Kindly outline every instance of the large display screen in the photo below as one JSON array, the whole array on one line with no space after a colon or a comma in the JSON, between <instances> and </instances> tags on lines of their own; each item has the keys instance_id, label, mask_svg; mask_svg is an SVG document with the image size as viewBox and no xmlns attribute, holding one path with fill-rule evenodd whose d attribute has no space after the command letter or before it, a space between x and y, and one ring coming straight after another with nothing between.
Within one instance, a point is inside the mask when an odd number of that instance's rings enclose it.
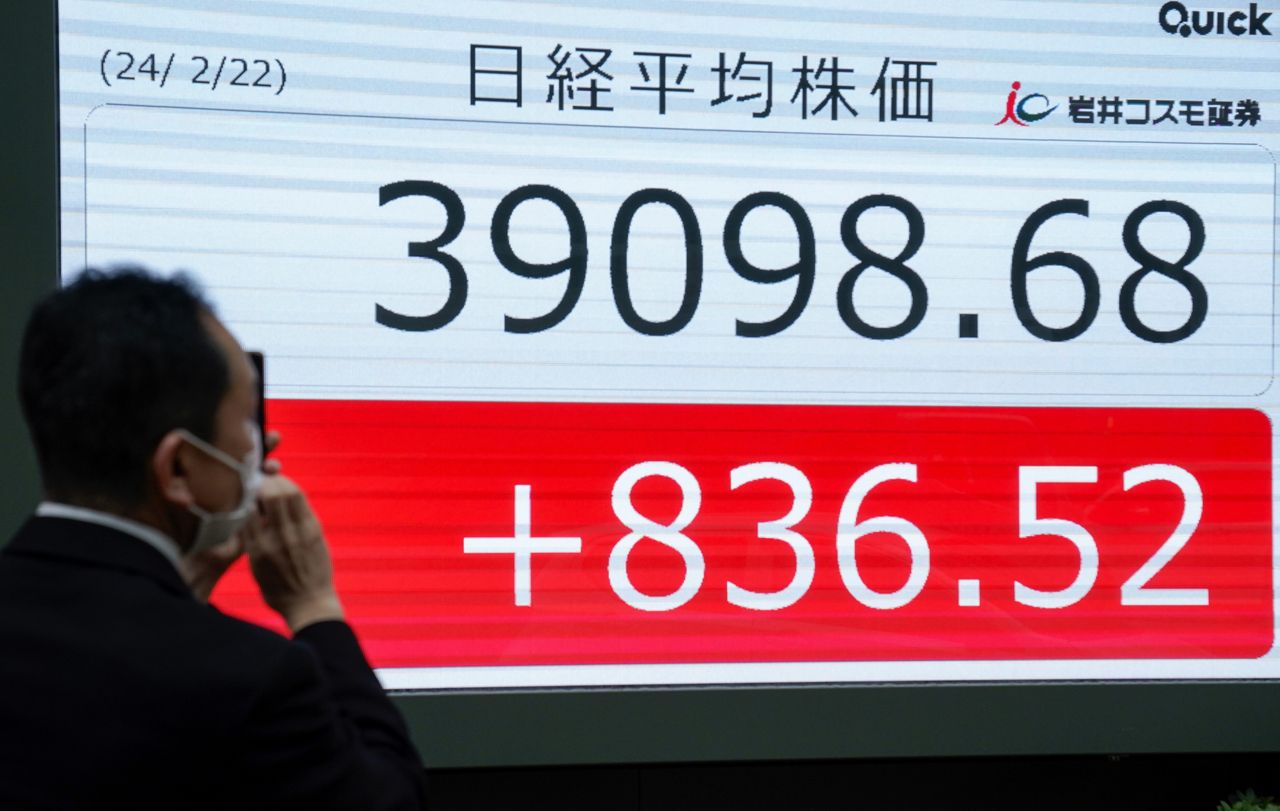
<instances>
[{"instance_id":1,"label":"large display screen","mask_svg":"<svg viewBox=\"0 0 1280 811\"><path fill-rule=\"evenodd\" d=\"M1275 344L1280 20L1267 4L981 2L611 3L236 2L59 0L62 280L86 267L133 263L198 277L242 344L266 352L269 426L285 436L278 457L309 494L326 527L347 612L385 686L398 689L783 683L1277 678ZM214 593L224 611L272 623L243 567Z\"/></svg>"}]
</instances>

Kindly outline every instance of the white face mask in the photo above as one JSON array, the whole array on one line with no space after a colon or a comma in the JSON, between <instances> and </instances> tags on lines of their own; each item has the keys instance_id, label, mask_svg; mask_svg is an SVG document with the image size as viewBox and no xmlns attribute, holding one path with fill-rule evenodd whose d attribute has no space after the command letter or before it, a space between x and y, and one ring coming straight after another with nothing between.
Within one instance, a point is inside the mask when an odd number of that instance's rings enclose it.
<instances>
[{"instance_id":1,"label":"white face mask","mask_svg":"<svg viewBox=\"0 0 1280 811\"><path fill-rule=\"evenodd\" d=\"M242 462L238 462L232 457L184 429L177 430L184 439L220 462L236 471L241 482L241 499L238 505L230 511L212 513L192 503L188 508L199 520L199 526L192 546L185 553L189 555L200 552L228 540L253 514L255 503L262 481L262 450L258 431L255 425L251 431L254 447Z\"/></svg>"}]
</instances>

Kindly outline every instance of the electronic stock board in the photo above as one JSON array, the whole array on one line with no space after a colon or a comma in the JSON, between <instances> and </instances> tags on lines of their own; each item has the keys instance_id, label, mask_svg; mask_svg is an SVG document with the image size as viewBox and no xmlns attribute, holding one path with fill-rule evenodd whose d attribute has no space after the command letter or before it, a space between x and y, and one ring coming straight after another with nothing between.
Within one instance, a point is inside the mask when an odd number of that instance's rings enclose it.
<instances>
[{"instance_id":1,"label":"electronic stock board","mask_svg":"<svg viewBox=\"0 0 1280 811\"><path fill-rule=\"evenodd\" d=\"M266 352L269 425L285 436L278 456L323 517L348 614L385 686L397 692L691 687L1277 679L1275 575L1275 273L1280 21L1265 3L1213 8L1187 3L647 3L280 3L63 0L58 4L62 276L125 262L195 275L242 344ZM214 596L224 610L269 623L246 571L234 571Z\"/></svg>"}]
</instances>

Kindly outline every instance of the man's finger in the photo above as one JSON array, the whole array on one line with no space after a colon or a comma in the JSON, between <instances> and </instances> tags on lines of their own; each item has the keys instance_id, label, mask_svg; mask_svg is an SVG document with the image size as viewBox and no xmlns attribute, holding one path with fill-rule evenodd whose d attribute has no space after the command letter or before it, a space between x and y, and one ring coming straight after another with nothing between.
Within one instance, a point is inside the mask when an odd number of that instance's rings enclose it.
<instances>
[{"instance_id":1,"label":"man's finger","mask_svg":"<svg viewBox=\"0 0 1280 811\"><path fill-rule=\"evenodd\" d=\"M244 541L246 552L254 552L260 549L262 545L262 530L265 517L260 511L252 515L239 532ZM261 511L261 503L258 507Z\"/></svg>"},{"instance_id":2,"label":"man's finger","mask_svg":"<svg viewBox=\"0 0 1280 811\"><path fill-rule=\"evenodd\" d=\"M293 523L301 526L306 524L311 514L311 511L304 495L300 490L288 496L286 508L290 518Z\"/></svg>"},{"instance_id":3,"label":"man's finger","mask_svg":"<svg viewBox=\"0 0 1280 811\"><path fill-rule=\"evenodd\" d=\"M281 526L288 522L289 518L287 502L291 494L289 489L280 484L277 477L271 482L275 485L268 490L264 484L264 491L261 496L269 526Z\"/></svg>"}]
</instances>

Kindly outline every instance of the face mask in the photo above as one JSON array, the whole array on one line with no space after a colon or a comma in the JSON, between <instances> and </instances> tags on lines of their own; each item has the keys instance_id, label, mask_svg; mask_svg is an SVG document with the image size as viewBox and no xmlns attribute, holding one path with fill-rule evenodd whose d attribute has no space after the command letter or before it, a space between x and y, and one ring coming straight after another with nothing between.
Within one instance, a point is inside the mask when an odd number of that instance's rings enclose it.
<instances>
[{"instance_id":1,"label":"face mask","mask_svg":"<svg viewBox=\"0 0 1280 811\"><path fill-rule=\"evenodd\" d=\"M184 439L220 462L236 471L240 479L241 489L241 499L238 505L230 511L212 513L192 504L187 508L200 520L193 544L186 554L194 554L229 540L234 534L252 515L256 498L262 482L262 452L258 432L255 427L251 432L254 446L244 461L240 462L184 429L177 429Z\"/></svg>"}]
</instances>

